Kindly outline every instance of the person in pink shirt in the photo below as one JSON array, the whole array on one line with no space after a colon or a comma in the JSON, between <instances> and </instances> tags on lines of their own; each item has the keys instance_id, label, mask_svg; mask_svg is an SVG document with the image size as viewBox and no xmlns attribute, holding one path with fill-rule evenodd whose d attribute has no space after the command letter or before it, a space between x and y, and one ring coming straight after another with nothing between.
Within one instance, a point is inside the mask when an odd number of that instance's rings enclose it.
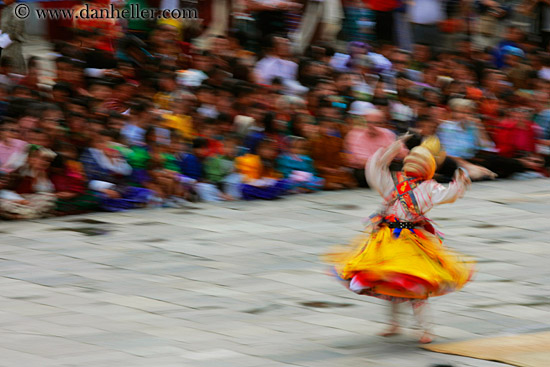
<instances>
[{"instance_id":1,"label":"person in pink shirt","mask_svg":"<svg viewBox=\"0 0 550 367\"><path fill-rule=\"evenodd\" d=\"M27 145L25 141L18 139L19 135L19 126L12 120L5 120L0 129L0 170L4 173L9 173L18 167L13 163L18 161L17 156L24 154L24 150Z\"/></svg>"},{"instance_id":2,"label":"person in pink shirt","mask_svg":"<svg viewBox=\"0 0 550 367\"><path fill-rule=\"evenodd\" d=\"M364 111L364 117L365 121L361 122L359 117L358 121L345 137L344 148L348 155L347 162L349 167L353 169L354 176L357 182L360 187L368 187L364 173L364 168L369 159L375 154L378 149L387 147L396 141L396 135L390 130L382 127L385 121L385 116L381 111L373 108ZM404 158L409 150L403 144L397 158L400 159Z\"/></svg>"}]
</instances>

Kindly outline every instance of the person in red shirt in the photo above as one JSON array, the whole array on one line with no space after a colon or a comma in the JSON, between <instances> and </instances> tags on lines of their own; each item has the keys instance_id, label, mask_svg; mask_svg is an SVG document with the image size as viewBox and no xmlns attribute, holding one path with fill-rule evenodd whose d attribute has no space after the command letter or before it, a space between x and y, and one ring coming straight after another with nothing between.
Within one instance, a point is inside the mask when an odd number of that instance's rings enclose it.
<instances>
[{"instance_id":1,"label":"person in red shirt","mask_svg":"<svg viewBox=\"0 0 550 367\"><path fill-rule=\"evenodd\" d=\"M495 143L500 155L509 158L530 156L536 152L537 125L529 119L529 110L525 108L521 107L509 110L509 117L501 121L498 126L498 129L495 135Z\"/></svg>"},{"instance_id":2,"label":"person in red shirt","mask_svg":"<svg viewBox=\"0 0 550 367\"><path fill-rule=\"evenodd\" d=\"M214 119L209 119L202 125L202 132L201 137L205 138L207 142L206 151L205 157L213 156L219 154L223 154L223 143L217 139L218 130L217 121Z\"/></svg>"},{"instance_id":3,"label":"person in red shirt","mask_svg":"<svg viewBox=\"0 0 550 367\"><path fill-rule=\"evenodd\" d=\"M523 166L523 170L527 170L539 172L544 172L544 160L536 154L536 144L539 134L539 129L538 125L529 119L530 110L526 108L521 107L509 110L509 118L500 122L495 137L496 147L500 156L507 158L512 158Z\"/></svg>"},{"instance_id":4,"label":"person in red shirt","mask_svg":"<svg viewBox=\"0 0 550 367\"><path fill-rule=\"evenodd\" d=\"M75 16L73 19L73 27L82 30L97 31L99 35L95 41L94 47L104 52L106 57L114 54L115 48L115 40L122 36L122 28L119 20L112 18L102 17L103 13L110 15L110 0L92 0L92 1L73 7Z\"/></svg>"}]
</instances>

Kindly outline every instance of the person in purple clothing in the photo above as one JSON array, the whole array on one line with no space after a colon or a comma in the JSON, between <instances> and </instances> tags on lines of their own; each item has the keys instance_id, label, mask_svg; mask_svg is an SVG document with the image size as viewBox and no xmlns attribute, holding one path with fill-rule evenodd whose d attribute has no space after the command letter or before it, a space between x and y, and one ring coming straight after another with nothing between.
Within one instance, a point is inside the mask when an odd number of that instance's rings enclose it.
<instances>
[{"instance_id":1,"label":"person in purple clothing","mask_svg":"<svg viewBox=\"0 0 550 367\"><path fill-rule=\"evenodd\" d=\"M128 186L129 178L132 172L132 168L118 151L110 147L109 144L111 138L108 131L101 131L96 137L91 146L82 155L80 159L83 164L86 175L89 180L89 187L100 199L100 207L105 210L114 212L146 206L153 195L151 191L145 188Z\"/></svg>"}]
</instances>

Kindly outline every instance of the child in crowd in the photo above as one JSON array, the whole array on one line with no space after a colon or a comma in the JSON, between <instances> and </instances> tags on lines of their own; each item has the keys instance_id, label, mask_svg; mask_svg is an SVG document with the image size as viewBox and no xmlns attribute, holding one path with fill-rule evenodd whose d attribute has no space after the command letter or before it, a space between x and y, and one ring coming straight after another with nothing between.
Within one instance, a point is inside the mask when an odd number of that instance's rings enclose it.
<instances>
[{"instance_id":1,"label":"child in crowd","mask_svg":"<svg viewBox=\"0 0 550 367\"><path fill-rule=\"evenodd\" d=\"M86 178L82 164L77 160L78 156L78 152L75 146L69 143L61 142L57 150L59 154L52 163L51 172L51 180L54 185L57 198L55 212L59 215L66 215L84 213L98 209L99 205L97 198L92 191L87 189L86 182Z\"/></svg>"},{"instance_id":2,"label":"child in crowd","mask_svg":"<svg viewBox=\"0 0 550 367\"><path fill-rule=\"evenodd\" d=\"M216 155L223 154L223 143L219 139L219 135L218 137L219 130L215 120L211 119L207 119L202 126L202 132L201 136L207 141L207 147L206 156L210 157Z\"/></svg>"},{"instance_id":3,"label":"child in crowd","mask_svg":"<svg viewBox=\"0 0 550 367\"><path fill-rule=\"evenodd\" d=\"M95 138L91 147L86 150L81 158L87 176L90 181L89 186L100 200L100 207L105 210L113 212L146 206L153 196L153 192L145 188L131 186L127 185L128 179L132 172L132 168L127 162L125 158L117 150L110 147L111 138L108 131L101 131Z\"/></svg>"},{"instance_id":4,"label":"child in crowd","mask_svg":"<svg viewBox=\"0 0 550 367\"><path fill-rule=\"evenodd\" d=\"M0 129L0 172L9 173L18 167L13 163L20 160L16 158L24 154L27 143L19 138L19 133L20 129L17 123L10 119L6 119Z\"/></svg>"},{"instance_id":5,"label":"child in crowd","mask_svg":"<svg viewBox=\"0 0 550 367\"><path fill-rule=\"evenodd\" d=\"M162 115L164 122L164 126L180 134L185 140L190 141L197 136L196 132L193 125L193 121L190 115L190 103L191 97L184 96L174 100L171 104L171 112L168 112Z\"/></svg>"},{"instance_id":6,"label":"child in crowd","mask_svg":"<svg viewBox=\"0 0 550 367\"><path fill-rule=\"evenodd\" d=\"M56 197L55 194L55 187L48 176L48 172L51 162L56 154L49 149L36 146L30 146L27 156L25 164L19 169L11 175L11 182L4 180L3 189L0 194L0 213L4 218L11 219L30 219L44 217L51 213L55 206Z\"/></svg>"},{"instance_id":7,"label":"child in crowd","mask_svg":"<svg viewBox=\"0 0 550 367\"><path fill-rule=\"evenodd\" d=\"M316 175L315 169L313 165L313 161L307 154L306 146L308 141L303 138L293 137L291 139L289 150L287 153L280 155L277 161L278 170L282 173L285 178L289 179L292 184L293 189L297 192L308 193L319 190L324 186L324 180Z\"/></svg>"},{"instance_id":8,"label":"child in crowd","mask_svg":"<svg viewBox=\"0 0 550 367\"><path fill-rule=\"evenodd\" d=\"M291 185L290 181L282 178L281 174L275 170L276 163L276 159L278 152L275 141L265 139L258 144L256 150L258 154L248 154L238 157L235 162L236 171L243 175L242 196L245 200L260 199L270 200L279 198L287 192Z\"/></svg>"},{"instance_id":9,"label":"child in crowd","mask_svg":"<svg viewBox=\"0 0 550 367\"><path fill-rule=\"evenodd\" d=\"M240 189L241 179L241 175L234 172L235 168L234 163L237 150L237 140L233 138L226 138L223 143L223 154L218 154L207 158L204 165L205 177L207 181L217 187L219 200L231 200L240 199L242 195Z\"/></svg>"},{"instance_id":10,"label":"child in crowd","mask_svg":"<svg viewBox=\"0 0 550 367\"><path fill-rule=\"evenodd\" d=\"M145 187L151 179L148 173L149 164L151 159L150 151L150 147L155 144L156 138L155 128L149 128L145 133L144 138L145 144L141 145L135 145L130 148L131 150L126 157L128 162L132 168L131 183L136 186Z\"/></svg>"},{"instance_id":11,"label":"child in crowd","mask_svg":"<svg viewBox=\"0 0 550 367\"><path fill-rule=\"evenodd\" d=\"M312 156L314 160L315 167L321 177L325 180L324 189L329 190L334 190L346 188L350 188L356 186L355 181L349 169L345 166L343 140L340 136L336 121L327 118L320 121L320 133L313 143Z\"/></svg>"},{"instance_id":12,"label":"child in crowd","mask_svg":"<svg viewBox=\"0 0 550 367\"><path fill-rule=\"evenodd\" d=\"M150 156L150 160L148 166L148 174L151 179L147 187L157 193L162 202L164 207L179 207L185 204L187 202L183 199L185 192L182 182L180 181L178 173L165 168L166 162L165 158L166 146L155 144L151 147Z\"/></svg>"},{"instance_id":13,"label":"child in crowd","mask_svg":"<svg viewBox=\"0 0 550 367\"><path fill-rule=\"evenodd\" d=\"M182 174L187 177L196 181L201 181L203 178L203 161L207 155L208 147L208 141L203 138L195 138L192 143L191 152L185 152L181 154L179 162L181 171Z\"/></svg>"}]
</instances>

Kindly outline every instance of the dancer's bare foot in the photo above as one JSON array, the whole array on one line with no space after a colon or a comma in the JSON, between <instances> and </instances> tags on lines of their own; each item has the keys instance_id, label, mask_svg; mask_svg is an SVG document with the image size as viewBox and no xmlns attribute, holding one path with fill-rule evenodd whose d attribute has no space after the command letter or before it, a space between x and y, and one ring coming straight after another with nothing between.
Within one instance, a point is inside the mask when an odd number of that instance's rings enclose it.
<instances>
[{"instance_id":1,"label":"dancer's bare foot","mask_svg":"<svg viewBox=\"0 0 550 367\"><path fill-rule=\"evenodd\" d=\"M400 334L400 329L398 325L393 325L389 327L389 328L382 332L378 334L379 336L386 337L394 336Z\"/></svg>"},{"instance_id":2,"label":"dancer's bare foot","mask_svg":"<svg viewBox=\"0 0 550 367\"><path fill-rule=\"evenodd\" d=\"M432 336L429 332L425 331L419 339L419 342L422 344L428 344L432 342L433 341L433 337Z\"/></svg>"}]
</instances>

